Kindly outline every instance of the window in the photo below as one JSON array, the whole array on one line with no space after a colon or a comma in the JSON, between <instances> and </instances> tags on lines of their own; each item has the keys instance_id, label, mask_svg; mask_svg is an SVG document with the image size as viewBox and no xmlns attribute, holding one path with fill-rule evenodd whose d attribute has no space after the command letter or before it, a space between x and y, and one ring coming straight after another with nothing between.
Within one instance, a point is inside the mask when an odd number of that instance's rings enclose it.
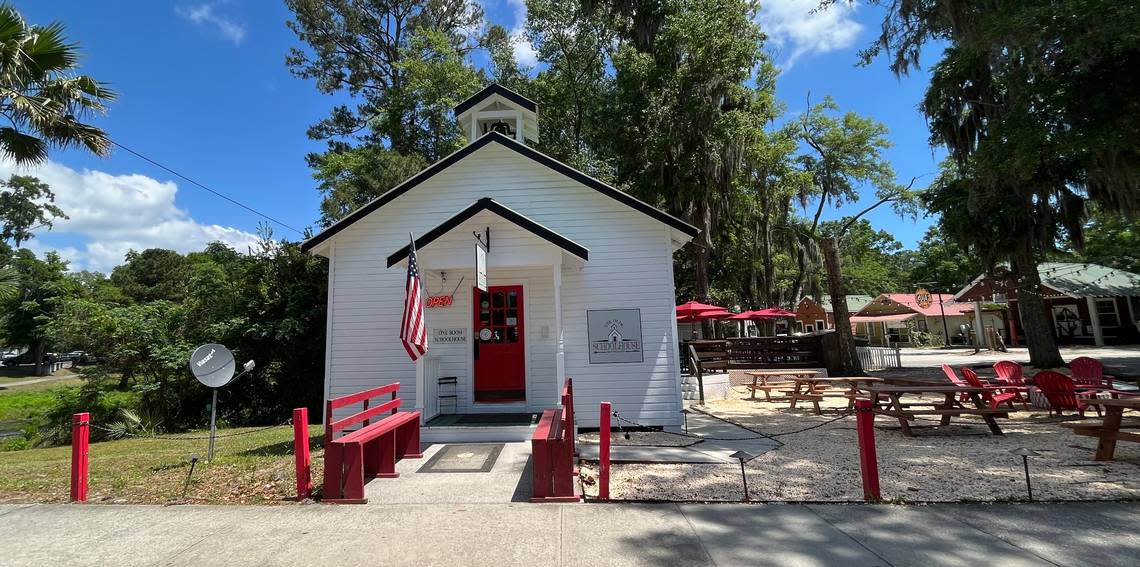
<instances>
[{"instance_id":1,"label":"window","mask_svg":"<svg viewBox=\"0 0 1140 567\"><path fill-rule=\"evenodd\" d=\"M804 332L804 325L803 321L798 321L797 320L796 325L798 332Z\"/></svg>"},{"instance_id":2,"label":"window","mask_svg":"<svg viewBox=\"0 0 1140 567\"><path fill-rule=\"evenodd\" d=\"M813 333L815 329L814 329L813 325L806 325L804 328L806 333Z\"/></svg>"},{"instance_id":3,"label":"window","mask_svg":"<svg viewBox=\"0 0 1140 567\"><path fill-rule=\"evenodd\" d=\"M1115 299L1109 298L1105 299L1096 299L1096 307L1098 320L1101 327L1118 327L1120 323Z\"/></svg>"},{"instance_id":4,"label":"window","mask_svg":"<svg viewBox=\"0 0 1140 567\"><path fill-rule=\"evenodd\" d=\"M825 321L821 320L815 320L815 326L816 330L822 330L826 329Z\"/></svg>"}]
</instances>

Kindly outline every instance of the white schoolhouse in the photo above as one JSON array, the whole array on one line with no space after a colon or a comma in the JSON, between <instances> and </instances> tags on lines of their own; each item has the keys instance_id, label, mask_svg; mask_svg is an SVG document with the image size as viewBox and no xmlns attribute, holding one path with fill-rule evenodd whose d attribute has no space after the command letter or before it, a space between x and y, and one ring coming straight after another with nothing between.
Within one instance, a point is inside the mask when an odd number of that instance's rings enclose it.
<instances>
[{"instance_id":1,"label":"white schoolhouse","mask_svg":"<svg viewBox=\"0 0 1140 567\"><path fill-rule=\"evenodd\" d=\"M610 400L623 416L648 425L678 427L682 421L672 254L698 234L696 228L533 149L539 135L536 103L494 83L457 106L454 114L471 142L303 243L304 249L329 258L329 281L325 389L326 399L398 381L402 397L424 413L426 440L459 433L434 424L479 423L459 420L453 416L524 415L557 406L564 377L573 377L579 427L598 427L598 402ZM414 237L427 300L428 354L413 364L399 340L410 232ZM477 238L486 244L486 292L476 288ZM510 428L499 427L496 435L509 435Z\"/></svg>"}]
</instances>

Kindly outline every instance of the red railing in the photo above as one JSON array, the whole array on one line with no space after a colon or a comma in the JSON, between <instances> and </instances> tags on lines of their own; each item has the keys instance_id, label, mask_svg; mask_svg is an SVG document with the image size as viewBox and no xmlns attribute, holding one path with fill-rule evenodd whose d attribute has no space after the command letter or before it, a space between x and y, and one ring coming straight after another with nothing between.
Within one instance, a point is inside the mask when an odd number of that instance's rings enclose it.
<instances>
[{"instance_id":1,"label":"red railing","mask_svg":"<svg viewBox=\"0 0 1140 567\"><path fill-rule=\"evenodd\" d=\"M371 419L386 412L396 413L401 403L397 395L399 388L399 382L328 400L326 404L325 421L325 446L333 440L336 433L361 422L365 426L369 425ZM333 420L334 410L343 407L362 402L362 410L339 420ZM391 399L377 406L370 407L370 399L382 396L390 393Z\"/></svg>"},{"instance_id":2,"label":"red railing","mask_svg":"<svg viewBox=\"0 0 1140 567\"><path fill-rule=\"evenodd\" d=\"M574 464L575 432L572 381L568 378L562 392L561 398L562 408L545 410L532 437L533 481L533 491L532 502L572 502L581 500L574 488Z\"/></svg>"}]
</instances>

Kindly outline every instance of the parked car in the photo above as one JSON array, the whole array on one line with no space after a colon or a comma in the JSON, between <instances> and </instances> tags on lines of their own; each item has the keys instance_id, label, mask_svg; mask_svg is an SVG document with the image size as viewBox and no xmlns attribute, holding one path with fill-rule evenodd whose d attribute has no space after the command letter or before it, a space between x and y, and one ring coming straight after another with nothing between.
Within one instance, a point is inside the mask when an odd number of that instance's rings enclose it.
<instances>
[{"instance_id":1,"label":"parked car","mask_svg":"<svg viewBox=\"0 0 1140 567\"><path fill-rule=\"evenodd\" d=\"M35 363L34 355L32 351L28 351L24 353L12 358L3 361L4 366L11 366L30 365ZM50 364L56 361L56 356L51 353L45 353L42 358L43 364Z\"/></svg>"},{"instance_id":2,"label":"parked car","mask_svg":"<svg viewBox=\"0 0 1140 567\"><path fill-rule=\"evenodd\" d=\"M74 365L86 364L90 364L94 362L94 358L84 351L78 350L76 351L72 351L65 354L60 358L63 360L68 360L72 361Z\"/></svg>"}]
</instances>

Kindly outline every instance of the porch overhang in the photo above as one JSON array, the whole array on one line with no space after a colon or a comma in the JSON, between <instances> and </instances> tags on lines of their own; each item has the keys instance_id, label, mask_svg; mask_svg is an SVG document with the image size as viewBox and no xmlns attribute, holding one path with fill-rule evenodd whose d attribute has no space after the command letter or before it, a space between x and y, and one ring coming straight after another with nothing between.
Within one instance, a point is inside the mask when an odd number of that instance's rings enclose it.
<instances>
[{"instance_id":1,"label":"porch overhang","mask_svg":"<svg viewBox=\"0 0 1140 567\"><path fill-rule=\"evenodd\" d=\"M589 249L571 240L488 197L484 197L452 216L414 240L417 251L423 250L436 240L450 232L483 211L487 211L560 249L564 253L585 262L589 260ZM387 267L389 268L406 260L411 250L409 243L387 257Z\"/></svg>"}]
</instances>

